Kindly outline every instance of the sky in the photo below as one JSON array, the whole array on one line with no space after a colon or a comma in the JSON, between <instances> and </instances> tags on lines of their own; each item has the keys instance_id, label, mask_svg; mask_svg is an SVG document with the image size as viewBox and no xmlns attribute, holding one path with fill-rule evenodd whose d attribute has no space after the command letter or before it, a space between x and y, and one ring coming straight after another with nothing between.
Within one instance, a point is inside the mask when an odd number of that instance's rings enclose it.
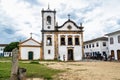
<instances>
[{"instance_id":1,"label":"sky","mask_svg":"<svg viewBox=\"0 0 120 80\"><path fill-rule=\"evenodd\" d=\"M57 11L56 16L56 21L57 21L59 26L63 24L64 24L64 22L68 20L68 16L66 15L71 14L70 19L74 21L77 25L80 25L80 23L83 23L84 31L84 41L90 40L99 37L104 36L105 34L119 30L120 30L120 0L0 0L0 44L8 44L11 42L19 41L23 41L29 38L30 38L30 34L31 32L33 33L32 37L36 40L40 42L41 42L42 37L41 36L41 31L42 23L41 11L42 9L47 10L49 4L51 10L55 10L54 9Z\"/></svg>"}]
</instances>

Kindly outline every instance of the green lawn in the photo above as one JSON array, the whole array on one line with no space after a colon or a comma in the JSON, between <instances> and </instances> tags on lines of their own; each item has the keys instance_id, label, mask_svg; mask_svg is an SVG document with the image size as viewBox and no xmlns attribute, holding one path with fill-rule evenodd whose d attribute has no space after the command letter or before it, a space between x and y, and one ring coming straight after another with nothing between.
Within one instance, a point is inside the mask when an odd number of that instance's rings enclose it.
<instances>
[{"instance_id":1,"label":"green lawn","mask_svg":"<svg viewBox=\"0 0 120 80\"><path fill-rule=\"evenodd\" d=\"M62 71L49 68L42 64L38 64L37 62L27 63L20 63L22 62L19 63L20 67L22 67L27 69L27 75L26 73L27 77L32 77L30 78L34 77L32 78L36 77L39 78L39 77L43 78L47 80L51 80L53 75L58 74L56 73L64 72ZM11 63L9 62L0 62L0 80L8 80L8 79L10 76L11 67Z\"/></svg>"},{"instance_id":2,"label":"green lawn","mask_svg":"<svg viewBox=\"0 0 120 80\"><path fill-rule=\"evenodd\" d=\"M0 61L11 61L12 57L0 57Z\"/></svg>"},{"instance_id":3,"label":"green lawn","mask_svg":"<svg viewBox=\"0 0 120 80\"><path fill-rule=\"evenodd\" d=\"M10 76L11 64L10 62L0 62L0 80L8 80L8 79Z\"/></svg>"}]
</instances>

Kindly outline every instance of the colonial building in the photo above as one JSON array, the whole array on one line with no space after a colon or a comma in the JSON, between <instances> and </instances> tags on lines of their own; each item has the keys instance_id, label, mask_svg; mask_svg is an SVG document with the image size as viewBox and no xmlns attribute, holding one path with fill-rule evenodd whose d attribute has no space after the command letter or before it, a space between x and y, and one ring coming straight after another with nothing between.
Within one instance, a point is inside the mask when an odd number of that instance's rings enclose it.
<instances>
[{"instance_id":1,"label":"colonial building","mask_svg":"<svg viewBox=\"0 0 120 80\"><path fill-rule=\"evenodd\" d=\"M70 19L70 15L68 19L63 25L59 26L58 25L56 21L56 11L54 10L50 10L49 8L46 10L43 9L41 12L42 14L42 31L41 29L42 35L42 42L41 44L33 39L31 38L25 41L21 42L19 46L20 46L20 54L19 58L23 60L38 59L51 60L58 59L62 61L67 61L71 60L76 61L82 60L83 54L83 29L82 24L78 26L75 22Z\"/></svg>"},{"instance_id":2,"label":"colonial building","mask_svg":"<svg viewBox=\"0 0 120 80\"><path fill-rule=\"evenodd\" d=\"M4 48L9 44L0 44L0 56L4 56Z\"/></svg>"},{"instance_id":3,"label":"colonial building","mask_svg":"<svg viewBox=\"0 0 120 80\"><path fill-rule=\"evenodd\" d=\"M47 10L42 10L42 32L41 30L42 34L42 48L43 54L42 52L43 58L43 59L47 60L49 59L54 60L52 59L56 59L58 58L63 61L64 60L66 61L70 60L79 61L77 60L82 60L83 52L82 48L83 46L83 29L82 24L79 26L74 22L70 19L70 15L68 19L63 25L59 26L58 25L56 21L56 12L55 10L53 11L48 8Z\"/></svg>"},{"instance_id":4,"label":"colonial building","mask_svg":"<svg viewBox=\"0 0 120 80\"><path fill-rule=\"evenodd\" d=\"M12 56L12 52L4 52L4 57L11 57Z\"/></svg>"},{"instance_id":5,"label":"colonial building","mask_svg":"<svg viewBox=\"0 0 120 80\"><path fill-rule=\"evenodd\" d=\"M41 53L42 55L41 50L41 45L38 41L34 40L31 36L30 38L22 42L20 42L19 47L19 52L20 50L19 55L19 59L24 60L39 60L41 57Z\"/></svg>"},{"instance_id":6,"label":"colonial building","mask_svg":"<svg viewBox=\"0 0 120 80\"><path fill-rule=\"evenodd\" d=\"M106 37L101 37L87 41L84 42L84 53L85 57L89 57L87 56L91 57L104 56L107 58L109 54L108 53L108 38Z\"/></svg>"},{"instance_id":7,"label":"colonial building","mask_svg":"<svg viewBox=\"0 0 120 80\"><path fill-rule=\"evenodd\" d=\"M109 53L113 58L114 56L115 60L120 60L120 30L110 33L106 34L108 37L108 41L109 49Z\"/></svg>"},{"instance_id":8,"label":"colonial building","mask_svg":"<svg viewBox=\"0 0 120 80\"><path fill-rule=\"evenodd\" d=\"M11 57L12 56L12 52L4 52L5 47L9 44L0 44L0 57Z\"/></svg>"}]
</instances>

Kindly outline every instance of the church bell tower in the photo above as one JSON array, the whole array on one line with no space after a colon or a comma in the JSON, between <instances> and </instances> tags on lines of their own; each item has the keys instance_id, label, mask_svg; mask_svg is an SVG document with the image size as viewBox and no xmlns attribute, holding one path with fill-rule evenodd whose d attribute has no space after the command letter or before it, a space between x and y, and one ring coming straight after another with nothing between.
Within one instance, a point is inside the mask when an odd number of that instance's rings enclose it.
<instances>
[{"instance_id":1,"label":"church bell tower","mask_svg":"<svg viewBox=\"0 0 120 80\"><path fill-rule=\"evenodd\" d=\"M55 10L51 10L49 7L49 5L47 10L42 9L41 14L42 12L42 32L41 30L42 34L42 51L43 55L42 53L42 58L46 60L49 59L53 60L54 58L55 52L55 48L54 44L55 46L54 40L55 42L54 38L55 34L54 36L55 32L54 34L55 30L56 16L56 11Z\"/></svg>"},{"instance_id":2,"label":"church bell tower","mask_svg":"<svg viewBox=\"0 0 120 80\"><path fill-rule=\"evenodd\" d=\"M56 11L54 10L50 10L49 5L47 10L44 10L43 8L42 13L42 30L46 30L45 31L47 30L50 31L51 30L55 30L56 16Z\"/></svg>"}]
</instances>

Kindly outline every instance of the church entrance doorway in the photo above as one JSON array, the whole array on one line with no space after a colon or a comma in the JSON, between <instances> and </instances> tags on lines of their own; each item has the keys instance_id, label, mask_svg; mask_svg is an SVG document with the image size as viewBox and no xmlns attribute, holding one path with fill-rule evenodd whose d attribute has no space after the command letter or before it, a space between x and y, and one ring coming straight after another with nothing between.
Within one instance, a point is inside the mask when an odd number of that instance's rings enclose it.
<instances>
[{"instance_id":1,"label":"church entrance doorway","mask_svg":"<svg viewBox=\"0 0 120 80\"><path fill-rule=\"evenodd\" d=\"M31 51L29 52L28 53L28 58L29 60L33 60L33 52Z\"/></svg>"},{"instance_id":2,"label":"church entrance doorway","mask_svg":"<svg viewBox=\"0 0 120 80\"><path fill-rule=\"evenodd\" d=\"M73 60L73 49L68 49L68 60Z\"/></svg>"},{"instance_id":3,"label":"church entrance doorway","mask_svg":"<svg viewBox=\"0 0 120 80\"><path fill-rule=\"evenodd\" d=\"M120 50L117 50L117 57L119 61L120 59Z\"/></svg>"}]
</instances>

